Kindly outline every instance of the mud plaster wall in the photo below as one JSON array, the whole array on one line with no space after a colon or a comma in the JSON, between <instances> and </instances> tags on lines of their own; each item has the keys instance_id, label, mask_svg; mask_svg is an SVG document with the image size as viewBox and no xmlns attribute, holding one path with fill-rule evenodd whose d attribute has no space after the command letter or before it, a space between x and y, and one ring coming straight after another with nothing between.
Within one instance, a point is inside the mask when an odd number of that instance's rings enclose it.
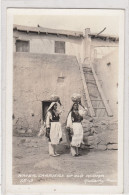
<instances>
[{"instance_id":1,"label":"mud plaster wall","mask_svg":"<svg viewBox=\"0 0 129 195\"><path fill-rule=\"evenodd\" d=\"M42 117L42 101L50 99L50 96L54 93L58 94L64 107L64 111L61 117L61 122L64 123L72 102L71 99L71 95L76 92L82 94L82 103L85 104L83 87L80 73L79 68L76 57L72 56L52 54L45 54L23 53L14 53L14 63L13 86L13 102L14 126L17 128L27 129L31 129L34 131L39 131L40 122L39 122ZM64 82L58 84L57 80L60 75L64 77Z\"/></svg>"},{"instance_id":2,"label":"mud plaster wall","mask_svg":"<svg viewBox=\"0 0 129 195\"><path fill-rule=\"evenodd\" d=\"M117 41L108 41L110 40L105 41L98 39L92 39L91 46L91 61L94 65L95 70L97 74L99 81L107 100L108 101L114 117L117 118L118 100L117 91L118 93L118 75L119 57L119 42ZM107 64L110 63L110 65Z\"/></svg>"},{"instance_id":3,"label":"mud plaster wall","mask_svg":"<svg viewBox=\"0 0 129 195\"><path fill-rule=\"evenodd\" d=\"M78 58L76 59L83 61L84 57L84 43L82 39L82 38L67 37L62 35L59 36L55 35L45 35L41 34L31 33L22 32L14 31L14 53L16 50L16 44L15 46L16 39L25 40L29 41L30 43L30 52L33 53L41 53L54 54L55 52L55 41L64 41L65 43L65 54L68 55L74 55Z\"/></svg>"},{"instance_id":4,"label":"mud plaster wall","mask_svg":"<svg viewBox=\"0 0 129 195\"><path fill-rule=\"evenodd\" d=\"M109 53L100 59L95 59L95 62L94 67L96 71L98 78L101 84L101 86L106 97L109 102L109 104L112 110L114 117L118 118L117 117L118 107L118 72L118 65L119 67L118 58L118 48L114 48L111 52L109 48Z\"/></svg>"},{"instance_id":5,"label":"mud plaster wall","mask_svg":"<svg viewBox=\"0 0 129 195\"><path fill-rule=\"evenodd\" d=\"M102 46L109 46L112 47L110 46L117 47L119 46L119 42L118 41L104 40L98 38L97 40L97 38L95 39L91 38L92 42L91 43L91 48L95 49L93 48L97 47Z\"/></svg>"}]
</instances>

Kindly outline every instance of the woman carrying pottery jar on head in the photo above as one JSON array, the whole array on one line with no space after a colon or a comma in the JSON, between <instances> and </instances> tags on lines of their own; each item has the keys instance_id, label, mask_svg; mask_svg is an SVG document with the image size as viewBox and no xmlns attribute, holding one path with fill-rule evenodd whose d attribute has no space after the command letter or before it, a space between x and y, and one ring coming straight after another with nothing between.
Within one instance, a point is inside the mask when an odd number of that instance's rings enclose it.
<instances>
[{"instance_id":1,"label":"woman carrying pottery jar on head","mask_svg":"<svg viewBox=\"0 0 129 195\"><path fill-rule=\"evenodd\" d=\"M75 97L75 94L72 98L73 103L72 107L69 112L67 119L67 124L66 128L68 132L69 136L71 151L72 156L74 156L76 157L80 155L78 150L80 146L83 142L83 128L81 123L83 119L83 115L85 115L88 111L88 109L81 104L81 96L77 94ZM81 106L81 110L80 108Z\"/></svg>"},{"instance_id":2,"label":"woman carrying pottery jar on head","mask_svg":"<svg viewBox=\"0 0 129 195\"><path fill-rule=\"evenodd\" d=\"M58 111L57 108L59 104L61 105L59 98L58 100L51 103L47 111L46 120L46 137L48 138L49 144L49 155L55 157L61 155L57 153L57 146L62 140L62 132L60 120L60 116L61 112Z\"/></svg>"}]
</instances>

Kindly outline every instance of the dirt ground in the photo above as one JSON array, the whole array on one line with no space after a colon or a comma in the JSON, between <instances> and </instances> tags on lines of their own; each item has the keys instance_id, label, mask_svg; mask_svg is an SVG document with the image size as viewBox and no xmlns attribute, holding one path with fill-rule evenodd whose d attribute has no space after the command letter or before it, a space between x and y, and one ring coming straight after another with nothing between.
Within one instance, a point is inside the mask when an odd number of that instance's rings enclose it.
<instances>
[{"instance_id":1,"label":"dirt ground","mask_svg":"<svg viewBox=\"0 0 129 195\"><path fill-rule=\"evenodd\" d=\"M81 156L77 157L72 157L69 148L65 142L61 143L58 147L58 151L61 155L57 157L50 157L48 153L48 145L47 140L43 137L13 137L13 184L28 185L42 185L46 183L57 183L62 184L67 183L87 185L117 185L117 150L109 150L105 151L97 150L80 150Z\"/></svg>"}]
</instances>

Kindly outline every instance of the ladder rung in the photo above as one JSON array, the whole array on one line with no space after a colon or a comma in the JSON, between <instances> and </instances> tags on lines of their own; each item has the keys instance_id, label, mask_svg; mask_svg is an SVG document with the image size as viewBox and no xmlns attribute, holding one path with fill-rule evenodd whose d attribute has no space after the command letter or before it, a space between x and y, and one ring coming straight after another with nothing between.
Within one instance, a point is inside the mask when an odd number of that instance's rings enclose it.
<instances>
[{"instance_id":1,"label":"ladder rung","mask_svg":"<svg viewBox=\"0 0 129 195\"><path fill-rule=\"evenodd\" d=\"M93 101L102 101L102 99L97 99L95 100L90 100Z\"/></svg>"},{"instance_id":2,"label":"ladder rung","mask_svg":"<svg viewBox=\"0 0 129 195\"><path fill-rule=\"evenodd\" d=\"M95 109L107 109L104 107L92 107Z\"/></svg>"},{"instance_id":3,"label":"ladder rung","mask_svg":"<svg viewBox=\"0 0 129 195\"><path fill-rule=\"evenodd\" d=\"M88 74L93 75L93 73L89 71L84 71L84 74Z\"/></svg>"},{"instance_id":4,"label":"ladder rung","mask_svg":"<svg viewBox=\"0 0 129 195\"><path fill-rule=\"evenodd\" d=\"M102 101L103 103L102 99L98 100L99 99L95 100L90 100L93 101ZM84 100L87 101L87 99Z\"/></svg>"},{"instance_id":5,"label":"ladder rung","mask_svg":"<svg viewBox=\"0 0 129 195\"><path fill-rule=\"evenodd\" d=\"M86 68L91 70L91 68L89 67L83 67L84 70Z\"/></svg>"},{"instance_id":6,"label":"ladder rung","mask_svg":"<svg viewBox=\"0 0 129 195\"><path fill-rule=\"evenodd\" d=\"M90 96L94 98L96 98L98 97L90 93L89 94Z\"/></svg>"},{"instance_id":7,"label":"ladder rung","mask_svg":"<svg viewBox=\"0 0 129 195\"><path fill-rule=\"evenodd\" d=\"M86 79L87 83L89 81L96 81L94 80L90 80Z\"/></svg>"},{"instance_id":8,"label":"ladder rung","mask_svg":"<svg viewBox=\"0 0 129 195\"><path fill-rule=\"evenodd\" d=\"M89 81L87 81L87 85L89 83L95 85L97 84Z\"/></svg>"}]
</instances>

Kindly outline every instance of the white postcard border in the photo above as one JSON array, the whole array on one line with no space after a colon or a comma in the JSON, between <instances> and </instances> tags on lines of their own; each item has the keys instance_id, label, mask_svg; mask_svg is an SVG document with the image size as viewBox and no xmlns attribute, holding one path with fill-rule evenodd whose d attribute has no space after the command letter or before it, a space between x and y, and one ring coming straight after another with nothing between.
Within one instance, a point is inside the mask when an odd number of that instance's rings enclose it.
<instances>
[{"instance_id":1,"label":"white postcard border","mask_svg":"<svg viewBox=\"0 0 129 195\"><path fill-rule=\"evenodd\" d=\"M12 60L13 60L11 55L7 56L7 60L8 58L7 64L6 71L7 69L6 78L7 78L6 81L5 87L6 85L6 97L12 97L12 79L10 76L11 73L12 75ZM97 189L98 194L99 193L105 193L103 192L109 190L110 190L111 193L118 193L120 189L121 191L122 189L122 183L123 175L121 171L120 172L120 176L119 187L117 187L117 189L113 187L102 187L104 191L98 186L99 187L94 187L95 191L94 191L95 193ZM12 138L8 135L8 131L6 131L6 135L4 134L2 135L6 137L6 143L8 143L8 145L6 145L7 150L6 151L6 157L7 161L6 167L10 164L10 168L12 166L11 159L8 158L8 154L12 148L10 148L12 142ZM10 115L8 111L12 112L12 105L10 102L10 100L12 100L7 98L6 107L7 108L6 113L6 118L7 122L6 124L7 129L5 130L9 130L10 129L10 125L12 125L12 116L10 119ZM17 193L22 190L22 187L24 187L24 190L26 190L26 193L31 192L30 190L31 190L36 193L37 191L37 186L21 186L17 186ZM14 192L13 190L16 190L14 186L11 186L10 185L11 175L11 173L9 177L7 177L8 182L6 188L6 189L10 190L7 192L11 193L11 191ZM7 48L11 51L12 51L12 40L10 39L12 35L9 32L9 40ZM119 89L121 92L124 86L124 78L120 77L120 81L121 85L120 84ZM125 111L122 109L126 107L121 105L121 107L119 107L119 118L121 118L121 113L123 113ZM123 140L123 133L119 132L119 143L121 143L121 140ZM123 156L122 149L123 151L123 147L122 144L120 144L119 145L119 151L121 151L121 155ZM124 96L122 95L123 96L119 96L119 101L124 102ZM92 191L90 191L90 187L87 187L86 185L87 191L89 193L93 192L93 188L92 186ZM124 67L125 66L121 67L120 72L121 74L123 71L123 76L124 74ZM123 163L122 161L119 165L118 169L121 169L122 165L123 167ZM119 123L119 127L120 129L123 128L123 123ZM39 188L39 193L41 193L43 192L43 188L42 186L40 190ZM53 194L53 190L52 190L48 192ZM120 61L123 65L125 63L121 61L121 58ZM119 160L121 161L121 156L119 156ZM10 189L8 188L9 186L13 189L12 190ZM121 48L125 47L123 46L125 45L121 45ZM85 191L82 187L83 191L81 193L82 193ZM6 172L8 172L7 169L8 168L6 168ZM53 186L53 189L55 189L55 186ZM69 194L70 192L70 187L69 189ZM78 193L80 193L81 192L79 190ZM124 53L123 53L123 57L124 57ZM8 33L8 28L7 31ZM121 43L122 44L123 40ZM8 51L7 53L9 54ZM124 95L124 90L123 93ZM45 189L44 192L45 194ZM124 121L123 119L122 121ZM118 4L119 6L119 3ZM123 52L123 49L122 51ZM4 137L3 138L4 140ZM57 186L56 187L57 189ZM60 190L60 187L59 188Z\"/></svg>"}]
</instances>

